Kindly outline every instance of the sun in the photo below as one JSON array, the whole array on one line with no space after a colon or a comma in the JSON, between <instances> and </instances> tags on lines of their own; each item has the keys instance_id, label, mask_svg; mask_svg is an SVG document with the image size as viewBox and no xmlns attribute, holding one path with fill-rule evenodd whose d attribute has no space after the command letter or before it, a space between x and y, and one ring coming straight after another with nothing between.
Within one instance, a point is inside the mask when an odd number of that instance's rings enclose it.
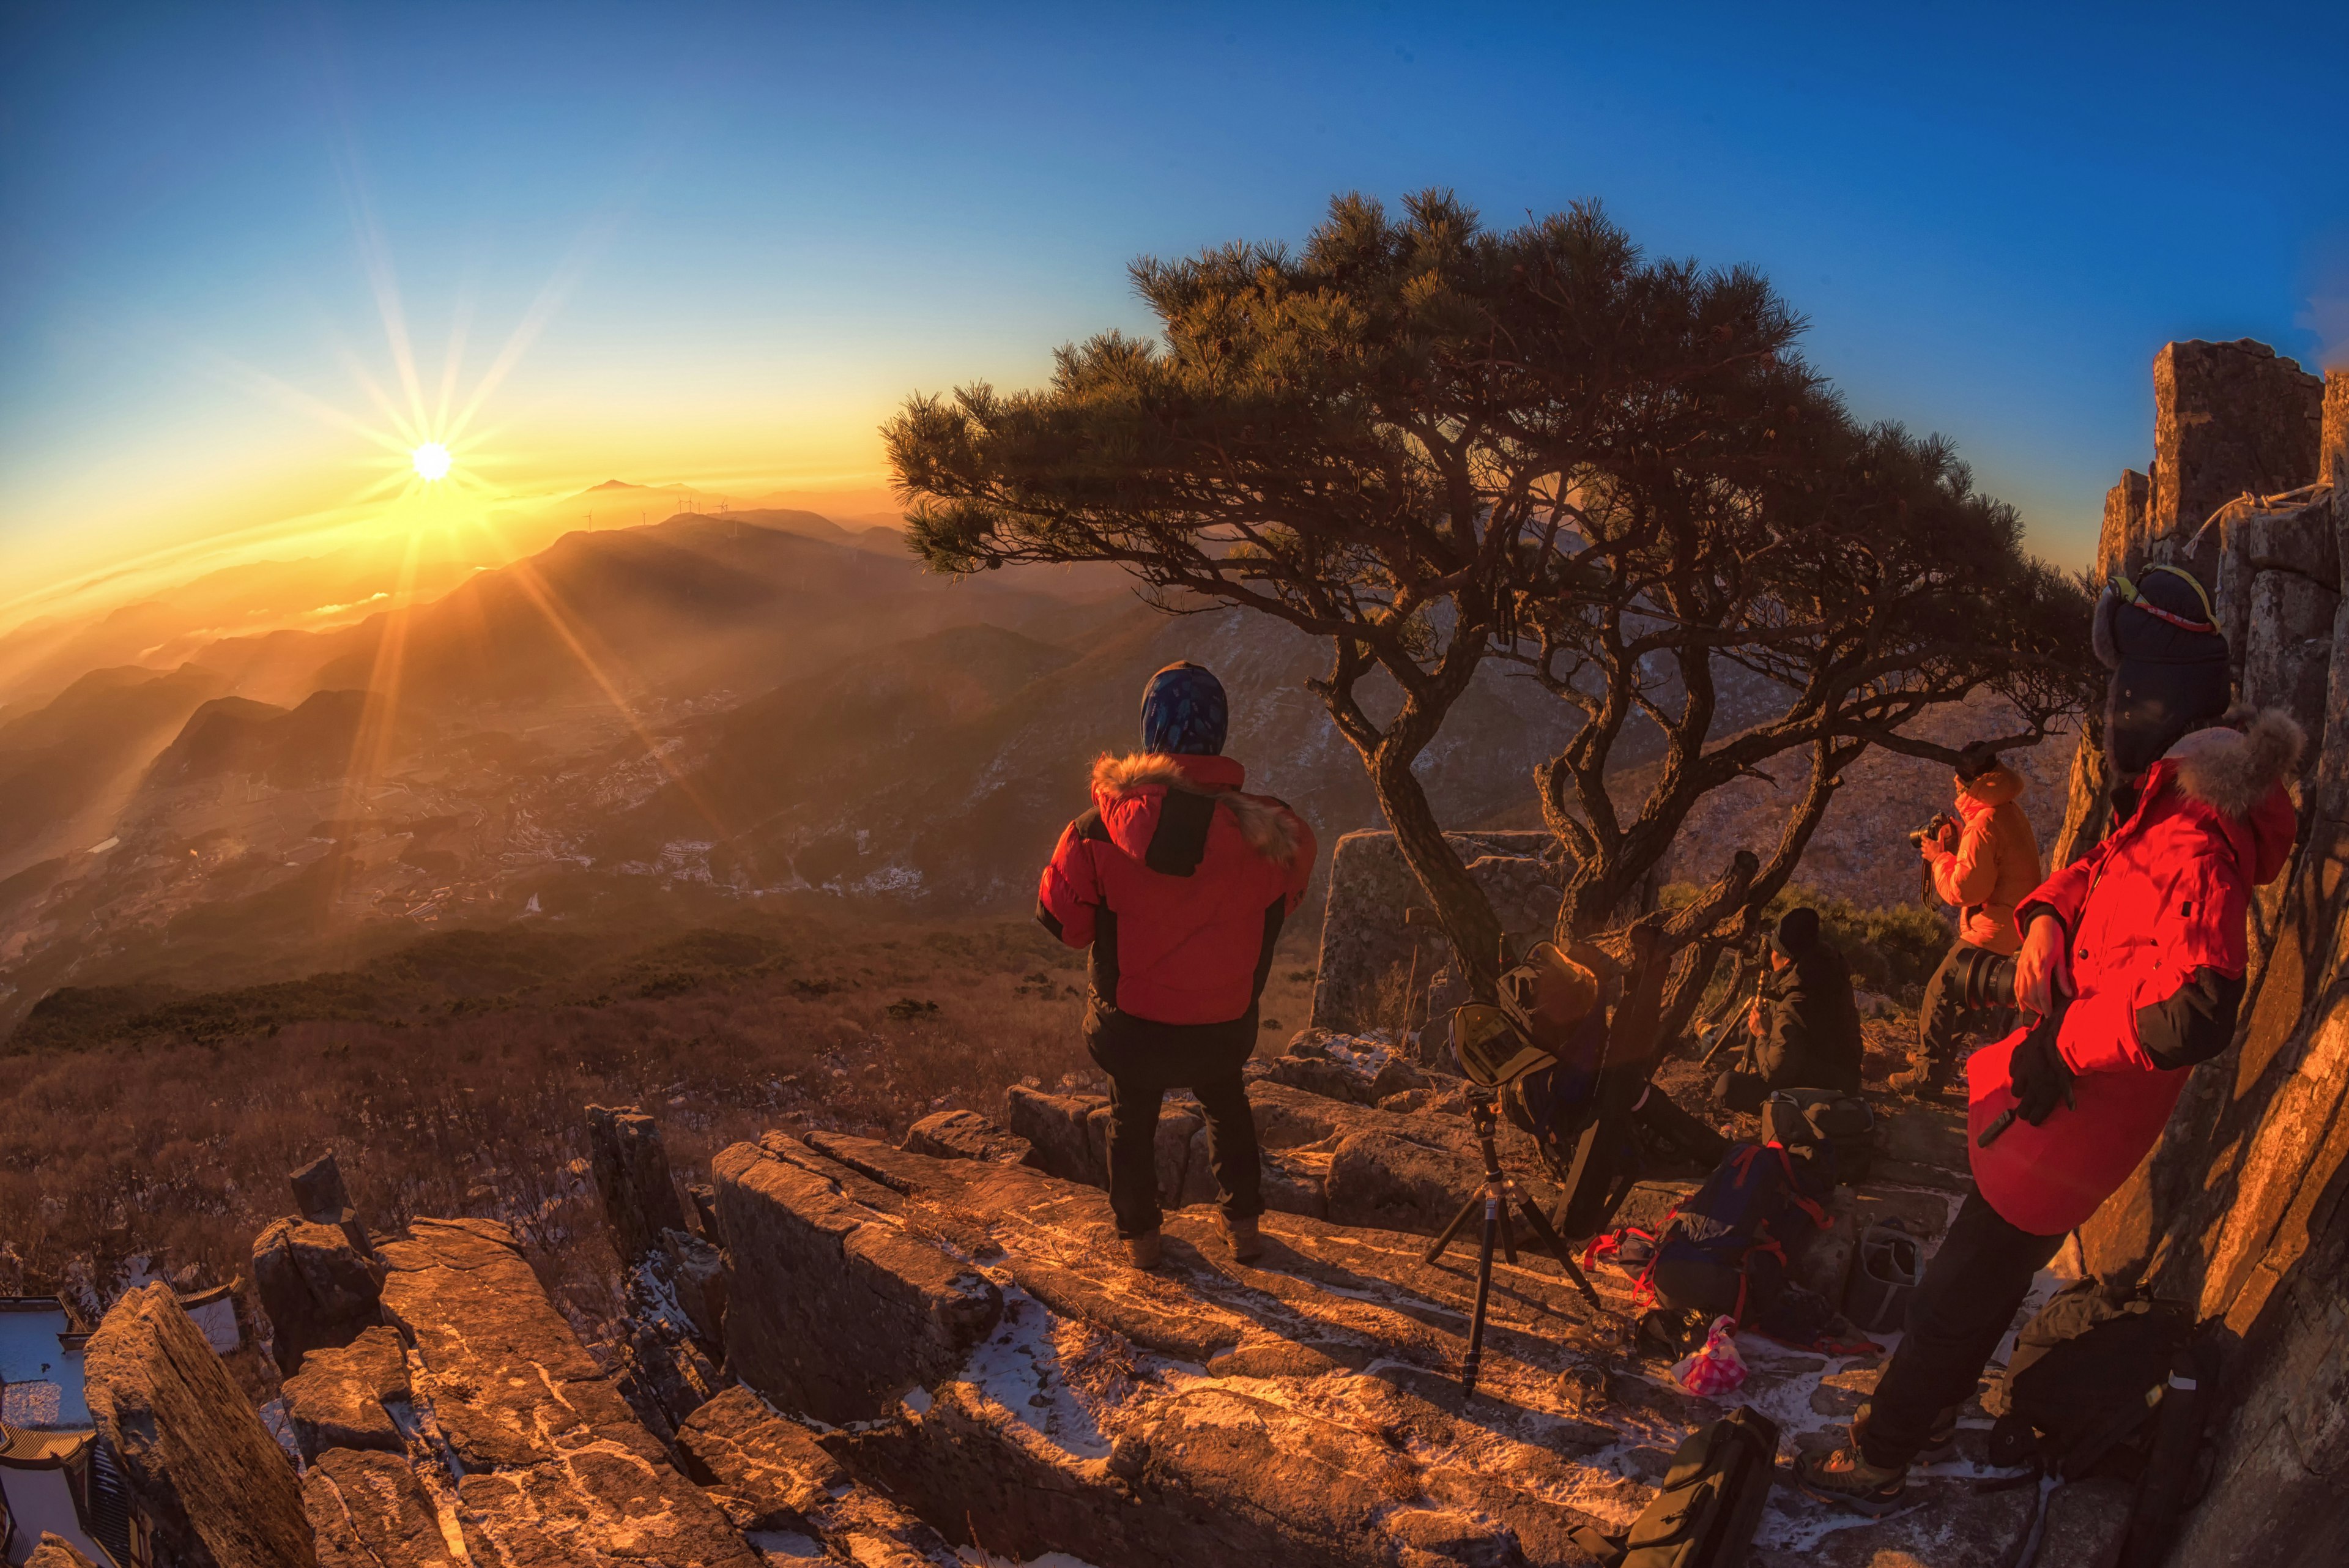
<instances>
[{"instance_id":1,"label":"sun","mask_svg":"<svg viewBox=\"0 0 2349 1568\"><path fill-rule=\"evenodd\" d=\"M416 474L426 482L438 482L448 474L451 462L450 453L445 445L436 441L419 445L411 452L411 462Z\"/></svg>"}]
</instances>

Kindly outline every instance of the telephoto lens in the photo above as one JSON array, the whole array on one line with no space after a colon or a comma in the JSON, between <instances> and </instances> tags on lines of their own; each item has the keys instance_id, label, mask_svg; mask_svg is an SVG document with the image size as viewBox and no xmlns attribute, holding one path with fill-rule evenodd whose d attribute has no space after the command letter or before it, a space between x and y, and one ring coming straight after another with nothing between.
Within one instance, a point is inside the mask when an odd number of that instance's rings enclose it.
<instances>
[{"instance_id":1,"label":"telephoto lens","mask_svg":"<svg viewBox=\"0 0 2349 1568\"><path fill-rule=\"evenodd\" d=\"M1962 1003L1968 1012L2015 1006L2015 960L2013 956L1998 954L1978 948L1966 955L1962 981Z\"/></svg>"}]
</instances>

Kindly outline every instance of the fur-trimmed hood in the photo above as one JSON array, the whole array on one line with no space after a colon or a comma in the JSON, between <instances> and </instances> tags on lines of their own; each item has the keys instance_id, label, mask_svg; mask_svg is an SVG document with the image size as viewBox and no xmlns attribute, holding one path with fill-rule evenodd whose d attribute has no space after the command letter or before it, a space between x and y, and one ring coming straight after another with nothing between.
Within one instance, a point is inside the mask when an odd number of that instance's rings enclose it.
<instances>
[{"instance_id":1,"label":"fur-trimmed hood","mask_svg":"<svg viewBox=\"0 0 2349 1568\"><path fill-rule=\"evenodd\" d=\"M2251 715L2240 730L2222 725L2191 732L2172 745L2163 760L2176 763L2178 785L2187 795L2235 820L2247 820L2271 790L2290 779L2303 753L2307 739L2300 724L2282 710L2269 708Z\"/></svg>"},{"instance_id":2,"label":"fur-trimmed hood","mask_svg":"<svg viewBox=\"0 0 2349 1568\"><path fill-rule=\"evenodd\" d=\"M1993 765L1972 780L1955 779L1956 790L1961 800L1975 802L1984 808L1992 808L2018 798L2024 791L2025 780L2012 768L2002 763Z\"/></svg>"},{"instance_id":3,"label":"fur-trimmed hood","mask_svg":"<svg viewBox=\"0 0 2349 1568\"><path fill-rule=\"evenodd\" d=\"M1187 757L1158 753L1135 753L1119 756L1103 753L1093 764L1090 788L1098 805L1109 797L1132 794L1152 786L1212 798L1217 807L1228 813L1248 846L1276 865L1292 865L1301 848L1297 819L1285 805L1269 797L1239 793L1246 775L1240 764L1224 757Z\"/></svg>"}]
</instances>

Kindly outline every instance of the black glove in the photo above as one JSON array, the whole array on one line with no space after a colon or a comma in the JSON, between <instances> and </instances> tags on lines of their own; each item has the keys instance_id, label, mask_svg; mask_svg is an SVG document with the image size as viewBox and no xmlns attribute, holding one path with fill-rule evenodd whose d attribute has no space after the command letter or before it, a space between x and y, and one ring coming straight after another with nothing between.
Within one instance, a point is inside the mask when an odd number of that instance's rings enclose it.
<instances>
[{"instance_id":1,"label":"black glove","mask_svg":"<svg viewBox=\"0 0 2349 1568\"><path fill-rule=\"evenodd\" d=\"M2013 1050L2010 1063L2010 1085L2018 1102L2015 1115L2034 1127L2044 1123L2059 1101L2072 1105L2074 1075L2056 1045L2062 1013L2058 1012L2038 1021Z\"/></svg>"}]
</instances>

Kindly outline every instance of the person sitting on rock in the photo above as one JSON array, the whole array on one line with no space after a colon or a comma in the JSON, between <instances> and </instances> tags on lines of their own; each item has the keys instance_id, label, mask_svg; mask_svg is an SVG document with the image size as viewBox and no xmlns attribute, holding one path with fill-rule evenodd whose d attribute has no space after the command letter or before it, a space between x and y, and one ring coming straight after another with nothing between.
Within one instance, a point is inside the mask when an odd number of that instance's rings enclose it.
<instances>
[{"instance_id":1,"label":"person sitting on rock","mask_svg":"<svg viewBox=\"0 0 2349 1568\"><path fill-rule=\"evenodd\" d=\"M1180 661L1153 675L1142 701L1143 753L1097 760L1090 782L1093 807L1067 826L1040 880L1038 919L1067 945L1091 949L1090 992L1083 1026L1089 1053L1110 1078L1109 1183L1116 1230L1137 1268L1156 1267L1163 1249L1154 1138L1163 1096L1170 1087L1189 1087L1203 1108L1226 1231L1240 1262L1260 1256L1261 1167L1254 1123L1241 1073L1259 1033L1258 1006L1283 922L1303 898L1318 848L1312 830L1285 802L1243 792L1245 768L1222 754L1228 722L1226 692L1210 670Z\"/></svg>"},{"instance_id":2,"label":"person sitting on rock","mask_svg":"<svg viewBox=\"0 0 2349 1568\"><path fill-rule=\"evenodd\" d=\"M1849 971L1839 952L1823 938L1816 910L1796 907L1780 919L1769 938L1769 966L1747 1020L1751 1040L1746 1067L1724 1073L1715 1085L1715 1097L1730 1110L1745 1113L1757 1112L1769 1095L1782 1090L1808 1089L1856 1096L1860 1090L1863 1042Z\"/></svg>"},{"instance_id":3,"label":"person sitting on rock","mask_svg":"<svg viewBox=\"0 0 2349 1568\"><path fill-rule=\"evenodd\" d=\"M1890 1087L1908 1094L1937 1095L1956 1068L1959 1030L1969 1021L1965 1002L1966 979L1978 953L2012 956L2023 944L2014 919L2015 906L2042 878L2040 850L2032 824L2018 802L2025 782L1988 748L1970 746L1961 753L1955 775L1957 821L1919 845L1939 898L1960 909L1957 937L1927 984L1919 1017L1919 1036L1909 1070L1892 1078Z\"/></svg>"},{"instance_id":4,"label":"person sitting on rock","mask_svg":"<svg viewBox=\"0 0 2349 1568\"><path fill-rule=\"evenodd\" d=\"M1957 1415L2042 1269L2157 1146L2193 1066L2220 1055L2232 1040L2248 965L2247 914L2253 888L2276 878L2291 857L2298 818L2286 787L2305 741L2297 722L2277 710L2230 726L2228 650L2199 583L2180 568L2154 566L2142 588L2117 577L2097 607L2095 650L2111 670L2103 734L2116 826L2105 839L2022 898L2015 992L2026 1024L1968 1059L1970 1189L1909 1304L1902 1341L1842 1447L1797 1463L1797 1483L1814 1495L1877 1515L1901 1506L1907 1469L1920 1453L1951 1441Z\"/></svg>"}]
</instances>

